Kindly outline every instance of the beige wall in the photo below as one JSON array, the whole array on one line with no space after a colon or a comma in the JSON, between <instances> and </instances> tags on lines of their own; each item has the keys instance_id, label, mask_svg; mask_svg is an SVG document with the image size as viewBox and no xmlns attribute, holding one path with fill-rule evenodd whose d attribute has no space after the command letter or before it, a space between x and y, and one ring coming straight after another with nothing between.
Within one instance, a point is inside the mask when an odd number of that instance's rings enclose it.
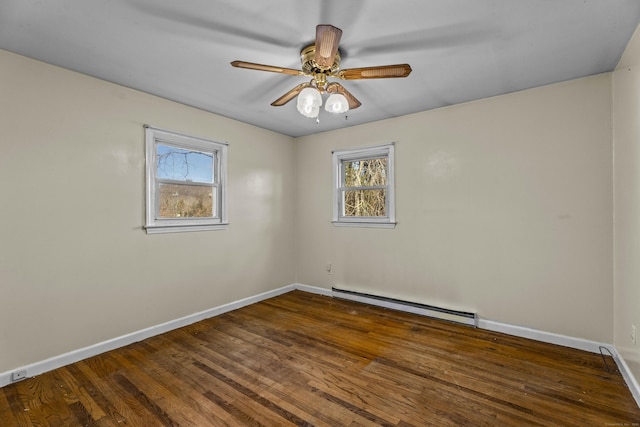
<instances>
[{"instance_id":1,"label":"beige wall","mask_svg":"<svg viewBox=\"0 0 640 427\"><path fill-rule=\"evenodd\" d=\"M633 345L631 341L631 325L635 325L640 335L640 32L636 31L613 75L614 141L614 209L615 213L614 228L615 243L614 250L614 343L636 377L640 380L640 343Z\"/></svg>"},{"instance_id":2,"label":"beige wall","mask_svg":"<svg viewBox=\"0 0 640 427\"><path fill-rule=\"evenodd\" d=\"M0 51L0 272L0 373L5 371L295 282L293 239L294 203L293 139L109 83ZM228 230L178 234L146 235L142 228L144 221L144 123L197 136L229 142L229 226Z\"/></svg>"},{"instance_id":3,"label":"beige wall","mask_svg":"<svg viewBox=\"0 0 640 427\"><path fill-rule=\"evenodd\" d=\"M298 175L297 203L298 281L309 285L344 288L458 309L475 311L484 318L595 341L611 342L613 329L612 260L612 195L611 74L605 74L478 101L301 138L296 142ZM372 145L396 141L397 228L391 230L331 227L331 150ZM326 271L326 263L334 264L331 276Z\"/></svg>"}]
</instances>

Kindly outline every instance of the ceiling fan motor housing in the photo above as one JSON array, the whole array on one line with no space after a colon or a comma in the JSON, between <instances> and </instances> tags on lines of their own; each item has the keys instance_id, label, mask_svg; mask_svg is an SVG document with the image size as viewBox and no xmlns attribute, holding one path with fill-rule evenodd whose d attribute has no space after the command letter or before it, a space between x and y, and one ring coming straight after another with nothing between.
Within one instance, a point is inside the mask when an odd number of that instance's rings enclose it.
<instances>
[{"instance_id":1,"label":"ceiling fan motor housing","mask_svg":"<svg viewBox=\"0 0 640 427\"><path fill-rule=\"evenodd\" d=\"M317 64L315 60L316 45L314 43L307 46L301 50L300 55L302 69L305 73L314 74L320 73L330 75L337 73L339 69L341 56L340 51L337 52L333 63L331 67L324 67Z\"/></svg>"}]
</instances>

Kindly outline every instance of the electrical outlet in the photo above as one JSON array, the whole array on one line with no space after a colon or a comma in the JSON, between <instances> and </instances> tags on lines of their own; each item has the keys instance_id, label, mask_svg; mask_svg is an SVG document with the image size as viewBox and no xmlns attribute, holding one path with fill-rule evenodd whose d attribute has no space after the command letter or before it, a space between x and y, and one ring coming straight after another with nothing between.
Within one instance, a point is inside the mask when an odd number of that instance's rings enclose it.
<instances>
[{"instance_id":1,"label":"electrical outlet","mask_svg":"<svg viewBox=\"0 0 640 427\"><path fill-rule=\"evenodd\" d=\"M637 341L636 325L632 325L631 328L631 340L634 345L636 345Z\"/></svg>"},{"instance_id":2,"label":"electrical outlet","mask_svg":"<svg viewBox=\"0 0 640 427\"><path fill-rule=\"evenodd\" d=\"M16 371L11 374L11 381L14 382L20 381L26 378L27 376L27 370L25 369L17 371Z\"/></svg>"}]
</instances>

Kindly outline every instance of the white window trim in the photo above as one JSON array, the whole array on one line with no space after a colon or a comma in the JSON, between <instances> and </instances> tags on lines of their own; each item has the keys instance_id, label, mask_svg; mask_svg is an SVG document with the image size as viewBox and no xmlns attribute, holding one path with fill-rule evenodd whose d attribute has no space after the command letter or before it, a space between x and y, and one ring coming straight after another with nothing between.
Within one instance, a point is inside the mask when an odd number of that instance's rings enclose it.
<instances>
[{"instance_id":1,"label":"white window trim","mask_svg":"<svg viewBox=\"0 0 640 427\"><path fill-rule=\"evenodd\" d=\"M199 138L145 125L146 173L146 224L144 228L148 234L217 230L225 229L228 225L227 212L227 154L228 144ZM217 192L218 196L217 205L219 209L216 218L194 218L174 219L156 218L158 190L156 177L157 167L157 146L158 142L189 149L199 149L206 152L216 152Z\"/></svg>"},{"instance_id":2,"label":"white window trim","mask_svg":"<svg viewBox=\"0 0 640 427\"><path fill-rule=\"evenodd\" d=\"M377 146L356 149L338 150L332 152L333 168L333 215L332 222L334 226L382 228L395 228L396 224L395 209L394 155L395 147L394 142ZM386 205L387 217L349 217L341 216L342 208L341 204L342 162L348 160L372 158L387 157L387 174L388 172L386 191Z\"/></svg>"}]
</instances>

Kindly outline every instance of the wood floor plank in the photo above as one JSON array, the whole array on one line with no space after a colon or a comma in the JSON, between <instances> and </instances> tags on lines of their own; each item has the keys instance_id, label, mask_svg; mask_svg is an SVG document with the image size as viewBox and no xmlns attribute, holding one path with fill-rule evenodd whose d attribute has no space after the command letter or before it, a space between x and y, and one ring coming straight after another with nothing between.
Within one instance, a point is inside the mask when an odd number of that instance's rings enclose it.
<instances>
[{"instance_id":1,"label":"wood floor plank","mask_svg":"<svg viewBox=\"0 0 640 427\"><path fill-rule=\"evenodd\" d=\"M315 367L315 364L310 364L300 357L288 347L284 347L280 349L276 346L266 344L259 336L243 334L242 329L234 327L225 328L225 332L230 334L236 339L243 339L253 347L253 351L260 354L260 365L266 365L274 368L269 371L272 377L280 384L288 384L299 388L301 382L291 378L291 372L295 372L303 381L307 383ZM325 374L339 371L339 366L319 367ZM311 394L308 399L318 401L318 390L311 387ZM253 379L263 370L258 367L253 367L256 369L252 374ZM332 397L332 399L325 398L327 405L330 401L334 403L340 400L328 395L324 397ZM273 374L278 370L277 366L287 366L288 368L280 373ZM234 362L242 365L243 359L238 357ZM281 355L286 355L286 361L281 360ZM367 384L361 381L359 386L363 387ZM289 372L285 378L280 374ZM305 407L301 403L300 407ZM338 420L333 420L334 424Z\"/></svg>"},{"instance_id":2,"label":"wood floor plank","mask_svg":"<svg viewBox=\"0 0 640 427\"><path fill-rule=\"evenodd\" d=\"M13 407L7 398L7 394L3 393L0 393L0 420L1 420L8 425L21 426L27 425L22 419L13 413L18 409Z\"/></svg>"},{"instance_id":3,"label":"wood floor plank","mask_svg":"<svg viewBox=\"0 0 640 427\"><path fill-rule=\"evenodd\" d=\"M229 413L225 412L224 408L216 404L205 396L216 385L209 381L207 375L193 366L193 357L181 347L173 340L170 347L166 347L161 354L143 359L140 363L153 364L168 372L167 384L172 384L172 389L179 388L181 392L189 395L193 400L185 399L185 406L201 414L211 425L220 426L232 426L236 424ZM176 384L176 377L180 378L179 384ZM156 341L160 341L161 337L157 337Z\"/></svg>"},{"instance_id":4,"label":"wood floor plank","mask_svg":"<svg viewBox=\"0 0 640 427\"><path fill-rule=\"evenodd\" d=\"M0 389L0 425L5 426L170 426L401 426L598 426L640 423L640 411L619 372L609 372L600 355L339 299L295 291L118 349ZM607 359L609 366L615 366L611 358Z\"/></svg>"},{"instance_id":5,"label":"wood floor plank","mask_svg":"<svg viewBox=\"0 0 640 427\"><path fill-rule=\"evenodd\" d=\"M203 349L197 346L198 342L192 342L185 337L177 339L184 350L176 357L185 356L178 363L182 366L190 366L204 373L205 377L201 378L200 382L207 385L206 389L200 390L204 396L228 412L235 418L245 423L253 424L265 419L269 421L273 416L263 411L270 408L266 407L257 399L250 399L253 391L248 388L236 383L233 379L229 378L222 373L220 367L216 365L207 357L203 356ZM253 412L262 412L261 416L254 419L249 415ZM285 419L281 419L275 424L271 419L271 425L285 425Z\"/></svg>"},{"instance_id":6,"label":"wood floor plank","mask_svg":"<svg viewBox=\"0 0 640 427\"><path fill-rule=\"evenodd\" d=\"M148 360L139 361L132 357L128 347L126 351L114 353L114 358L127 367L126 375L118 379L126 388L135 392L142 404L153 412L164 425L206 425L207 420L197 411L183 411L184 407L193 405L193 401L185 401L182 397L181 388L171 387L175 379L171 378L170 383L165 383L160 375L150 375L146 372Z\"/></svg>"},{"instance_id":7,"label":"wood floor plank","mask_svg":"<svg viewBox=\"0 0 640 427\"><path fill-rule=\"evenodd\" d=\"M315 425L325 425L329 426L342 425L336 417L336 412L329 417L325 412L317 409L317 405L308 405L308 401L316 399L314 395L301 379L301 375L296 370L290 368L290 363L282 363L282 366L289 368L282 369L265 359L265 353L256 348L256 353L260 353L260 358L229 357L231 354L225 353L224 346L220 348L213 343L199 348L188 347L189 354L199 360L211 362L223 373L234 372L237 378L244 378L245 384L251 382L255 390L260 390L261 394L289 411L296 411L301 417ZM262 369L265 365L273 369ZM298 390L293 394L291 390Z\"/></svg>"},{"instance_id":8,"label":"wood floor plank","mask_svg":"<svg viewBox=\"0 0 640 427\"><path fill-rule=\"evenodd\" d=\"M96 387L91 379L92 370L88 376L82 368L82 363L77 363L66 366L60 369L61 373L61 377L72 390L75 390L78 396L87 396L87 401L79 397L79 401L85 402L84 407L91 413L93 418L100 421L101 425L119 425L127 419L118 407L122 406L119 402L113 403Z\"/></svg>"},{"instance_id":9,"label":"wood floor plank","mask_svg":"<svg viewBox=\"0 0 640 427\"><path fill-rule=\"evenodd\" d=\"M58 388L53 380L54 373L49 372L40 376L18 383L14 391L12 407L20 409L33 425L63 425L71 420L75 420L75 418L67 405L64 395Z\"/></svg>"},{"instance_id":10,"label":"wood floor plank","mask_svg":"<svg viewBox=\"0 0 640 427\"><path fill-rule=\"evenodd\" d=\"M101 404L102 410L110 416L119 424L126 424L141 425L145 423L150 427L162 424L150 413L146 411L144 407L140 405L134 395L127 390L122 388L112 376L116 371L112 369L105 369L107 365L110 352L77 363L66 367L68 369L73 370L74 374L83 379L83 383L91 389L94 399Z\"/></svg>"},{"instance_id":11,"label":"wood floor plank","mask_svg":"<svg viewBox=\"0 0 640 427\"><path fill-rule=\"evenodd\" d=\"M280 404L277 399L273 398L268 390L276 383L255 370L247 374L245 361L250 360L245 357L239 357L229 358L222 355L204 345L200 346L192 345L183 342L192 357L192 364L232 389L234 395L239 392L244 401L253 401L253 405L261 405L264 418L270 416L266 411L274 413L283 419L279 423L284 424L286 420L295 420L295 425L305 425L305 418L298 417ZM265 360L261 356L259 360ZM270 399L265 399L266 395ZM306 413L301 415L305 417Z\"/></svg>"},{"instance_id":12,"label":"wood floor plank","mask_svg":"<svg viewBox=\"0 0 640 427\"><path fill-rule=\"evenodd\" d=\"M187 425L206 425L213 422L217 426L228 425L224 417L218 417L216 413L220 408L212 404L204 395L207 390L196 387L199 382L194 382L183 369L185 365L165 363L165 358L139 352L139 346L133 345L128 347L124 357L133 362L142 371L142 375L137 375L136 382L146 388L157 387L161 388L165 401L173 400L170 412L178 411L180 415L189 418ZM174 387L176 375L181 378L181 387ZM192 408L194 410L185 412L184 407Z\"/></svg>"},{"instance_id":13,"label":"wood floor plank","mask_svg":"<svg viewBox=\"0 0 640 427\"><path fill-rule=\"evenodd\" d=\"M62 369L54 370L56 383L64 390L65 399L69 406L80 403L85 410L91 415L95 421L105 420L97 424L101 425L117 425L109 422L109 418L102 408L85 388L81 386L77 378L70 373L68 369ZM75 407L74 412L81 408Z\"/></svg>"}]
</instances>

